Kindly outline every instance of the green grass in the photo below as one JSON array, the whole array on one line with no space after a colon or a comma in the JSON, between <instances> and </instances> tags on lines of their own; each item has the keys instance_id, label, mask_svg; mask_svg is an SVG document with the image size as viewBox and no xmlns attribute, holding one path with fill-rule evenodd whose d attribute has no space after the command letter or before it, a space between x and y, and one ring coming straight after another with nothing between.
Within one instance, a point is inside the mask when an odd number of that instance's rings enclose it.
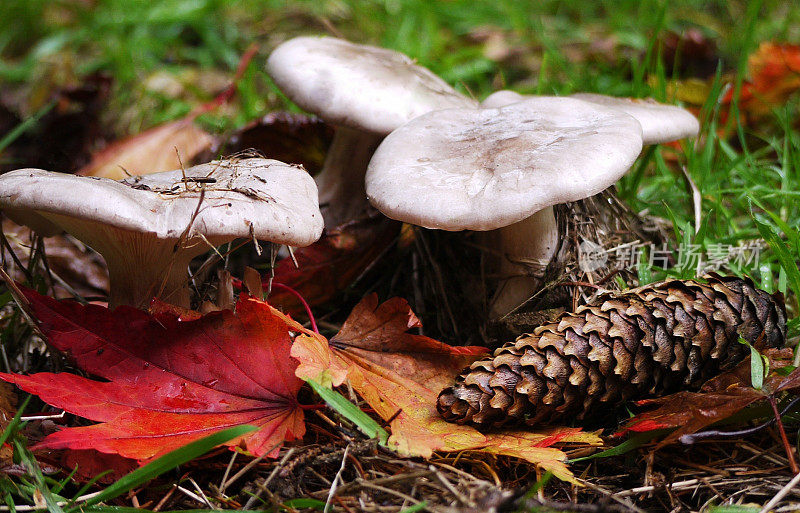
<instances>
[{"instance_id":1,"label":"green grass","mask_svg":"<svg viewBox=\"0 0 800 513\"><path fill-rule=\"evenodd\" d=\"M220 132L236 127L273 109L290 107L262 70L268 50L293 34L328 33L331 26L350 40L380 45L407 53L466 93L481 98L504 86L523 93L554 94L588 91L617 95L653 96L664 101L675 82L688 77L668 70L687 56L664 62L662 34L696 29L715 44L720 67L701 112L703 132L697 143L686 143L681 154L663 146L645 152L634 170L618 185L622 198L635 209L672 222L675 248L688 248L703 255L759 240L766 242L756 260L728 262L722 271L751 276L761 287L787 295L792 337L797 337L800 325L797 299L800 295L800 144L798 97L775 107L772 116L755 125L728 127L733 137L723 140L716 135L724 128L717 99L732 76L737 89L746 75L747 57L762 40L800 41L800 7L791 1L699 0L508 1L348 0L286 2L281 0L229 2L222 0L108 0L95 3L74 1L6 0L0 3L0 90L14 92L30 125L50 104L50 94L60 86L77 84L90 73L101 72L114 78L113 92L106 118L122 135L185 115L194 106L211 98L214 90L197 84L198 76L232 75L241 54L255 40L262 48L239 85L239 95L231 110L205 118L206 125ZM33 470L28 477L0 481L5 501L31 503L34 488L43 486L56 498L65 485ZM657 280L668 274L692 278L696 268L687 265L669 270L641 269L642 280ZM684 166L702 196L701 223L695 228L691 193L679 166ZM148 79L163 73L183 83L179 94L165 94ZM17 333L3 332L4 344L30 333L11 322ZM0 151L19 133L0 134ZM12 428L12 438L25 455L24 444ZM485 40L500 47L494 55ZM51 512L59 508L45 495ZM750 510L718 507L715 511ZM611 41L615 51L602 50Z\"/></svg>"}]
</instances>

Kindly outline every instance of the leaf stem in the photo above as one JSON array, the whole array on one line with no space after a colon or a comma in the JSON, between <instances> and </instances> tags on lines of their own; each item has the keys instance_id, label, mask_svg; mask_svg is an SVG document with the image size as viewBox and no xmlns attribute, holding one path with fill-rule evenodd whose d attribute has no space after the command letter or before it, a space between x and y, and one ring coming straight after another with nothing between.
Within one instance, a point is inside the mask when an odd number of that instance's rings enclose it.
<instances>
[{"instance_id":1,"label":"leaf stem","mask_svg":"<svg viewBox=\"0 0 800 513\"><path fill-rule=\"evenodd\" d=\"M787 437L775 399L773 395L769 395L768 400L776 419L776 423L789 463L790 468L793 474L799 474L800 470L795 459L793 451Z\"/></svg>"},{"instance_id":2,"label":"leaf stem","mask_svg":"<svg viewBox=\"0 0 800 513\"><path fill-rule=\"evenodd\" d=\"M319 335L319 331L313 314L309 305L298 291L286 285L277 282L273 282L272 286L276 288L281 289L294 295L301 303L306 311L309 318L312 330Z\"/></svg>"}]
</instances>

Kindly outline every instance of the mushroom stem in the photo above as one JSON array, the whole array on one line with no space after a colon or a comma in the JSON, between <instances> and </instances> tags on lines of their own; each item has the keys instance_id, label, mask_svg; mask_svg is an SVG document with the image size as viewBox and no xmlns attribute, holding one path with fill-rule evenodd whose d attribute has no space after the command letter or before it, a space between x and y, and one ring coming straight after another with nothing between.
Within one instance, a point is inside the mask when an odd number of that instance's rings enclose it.
<instances>
[{"instance_id":1,"label":"mushroom stem","mask_svg":"<svg viewBox=\"0 0 800 513\"><path fill-rule=\"evenodd\" d=\"M366 197L364 178L368 164L375 150L383 138L382 135L340 126L336 130L332 143L328 151L323 169L315 178L319 193L319 202L325 223L325 228L329 230L358 217L369 205Z\"/></svg>"},{"instance_id":2,"label":"mushroom stem","mask_svg":"<svg viewBox=\"0 0 800 513\"><path fill-rule=\"evenodd\" d=\"M155 268L144 265L137 268L131 265L125 265L120 262L108 263L110 287L109 308L114 308L120 305L128 305L143 309L148 308L151 300L156 297L170 304L184 308L190 308L191 289L189 287L189 278L187 270L191 258L181 255L168 264Z\"/></svg>"},{"instance_id":3,"label":"mushroom stem","mask_svg":"<svg viewBox=\"0 0 800 513\"><path fill-rule=\"evenodd\" d=\"M109 308L125 305L146 309L154 297L183 308L190 308L190 290L188 286L187 268L193 258L209 249L203 242L184 242L180 251L175 251L175 245L182 243L172 239L158 239L153 233L132 231L103 224L83 221L70 216L47 214L51 220L98 252L105 259L109 274Z\"/></svg>"},{"instance_id":4,"label":"mushroom stem","mask_svg":"<svg viewBox=\"0 0 800 513\"><path fill-rule=\"evenodd\" d=\"M490 310L491 318L498 318L507 315L530 299L541 286L545 269L555 253L558 243L558 229L552 206L548 207L525 219L494 231L497 243L502 254L499 265L500 283L491 301Z\"/></svg>"}]
</instances>

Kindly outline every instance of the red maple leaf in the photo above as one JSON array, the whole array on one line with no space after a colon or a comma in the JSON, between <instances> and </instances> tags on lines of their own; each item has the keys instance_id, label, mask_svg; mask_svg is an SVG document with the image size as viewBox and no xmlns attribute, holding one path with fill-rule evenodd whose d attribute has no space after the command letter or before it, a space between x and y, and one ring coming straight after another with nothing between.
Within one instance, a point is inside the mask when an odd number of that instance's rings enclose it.
<instances>
[{"instance_id":1,"label":"red maple leaf","mask_svg":"<svg viewBox=\"0 0 800 513\"><path fill-rule=\"evenodd\" d=\"M305 332L304 328L262 301L247 297L240 298L235 312L227 310L187 319L165 309L152 314L122 305L113 311L94 305L81 305L73 301L59 301L23 288L30 310L51 345L69 355L81 370L109 381L94 380L67 373L41 373L32 375L0 374L0 378L13 383L56 407L100 423L83 427L67 428L47 436L35 448L93 449L142 461L161 455L195 440L232 426L250 424L260 429L228 444L242 446L255 455L275 454L282 441L303 437L305 429L302 410L295 397L303 382L294 375L297 364L289 355L292 342L290 332Z\"/></svg>"}]
</instances>

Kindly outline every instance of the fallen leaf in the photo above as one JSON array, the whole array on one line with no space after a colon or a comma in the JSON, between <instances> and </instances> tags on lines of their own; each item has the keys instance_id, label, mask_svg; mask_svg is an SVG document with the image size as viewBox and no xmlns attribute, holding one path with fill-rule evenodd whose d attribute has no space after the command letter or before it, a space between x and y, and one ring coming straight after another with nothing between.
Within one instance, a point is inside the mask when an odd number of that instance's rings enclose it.
<instances>
[{"instance_id":1,"label":"fallen leaf","mask_svg":"<svg viewBox=\"0 0 800 513\"><path fill-rule=\"evenodd\" d=\"M53 284L53 294L59 298L69 298L74 297L73 291L83 297L98 296L106 296L109 284L107 271L103 259L95 252L70 236L64 235L57 235L43 239L48 268L53 275L64 280L73 290L68 290L56 279ZM18 225L7 218L2 220L2 229L8 240L10 246L0 248L0 256L8 263L6 268L13 279L23 282L26 278L24 272L18 267L9 253L9 248L24 266L30 266L32 244L35 240L33 232L30 228ZM42 268L42 274L47 276L47 271ZM39 271L33 270L33 274ZM41 263L41 259L36 260Z\"/></svg>"},{"instance_id":2,"label":"fallen leaf","mask_svg":"<svg viewBox=\"0 0 800 513\"><path fill-rule=\"evenodd\" d=\"M6 383L0 383L0 432L4 432L17 412L16 405L17 399L12 386ZM4 467L12 464L13 449L7 444L3 444L0 448L0 466Z\"/></svg>"},{"instance_id":3,"label":"fallen leaf","mask_svg":"<svg viewBox=\"0 0 800 513\"><path fill-rule=\"evenodd\" d=\"M800 45L764 42L748 58L747 78L743 80L738 96L739 122L744 126L771 115L774 108L787 102L790 97L800 91ZM706 80L691 78L670 83L667 87L667 97L677 99L684 103L693 114L700 116L701 107L707 102L709 94L714 90L715 77ZM728 127L728 121L733 114L732 104L736 91L734 87L735 77L726 74L722 79L724 84L722 96L719 100L720 105L718 135L725 140L735 132L735 128ZM656 86L659 78L654 76L647 79L652 86Z\"/></svg>"},{"instance_id":4,"label":"fallen leaf","mask_svg":"<svg viewBox=\"0 0 800 513\"><path fill-rule=\"evenodd\" d=\"M795 369L788 376L774 371L790 364L792 356L791 349L780 349L764 352L770 359L770 367L772 371L765 381L762 389L754 389L750 383L750 358L746 359L734 369L710 380L704 384L698 392L680 392L662 397L637 401L638 406L652 409L639 414L630 419L616 435L621 435L627 432L644 432L665 429L675 429L658 443L657 447L662 447L678 440L681 436L697 432L710 425L725 420L750 405L766 399L768 395L800 389L800 369Z\"/></svg>"},{"instance_id":5,"label":"fallen leaf","mask_svg":"<svg viewBox=\"0 0 800 513\"><path fill-rule=\"evenodd\" d=\"M89 163L78 171L78 175L101 177L116 180L123 179L130 175L141 175L178 169L189 164L195 156L209 149L213 142L213 136L193 124L196 115L191 114L185 118L157 126L137 135L114 142L95 155Z\"/></svg>"},{"instance_id":6,"label":"fallen leaf","mask_svg":"<svg viewBox=\"0 0 800 513\"><path fill-rule=\"evenodd\" d=\"M750 77L749 81L744 84L741 97L742 107L752 116L758 117L770 114L774 106L784 103L790 95L800 89L800 45L780 44L769 42L763 42L755 52L748 57L748 73Z\"/></svg>"},{"instance_id":7,"label":"fallen leaf","mask_svg":"<svg viewBox=\"0 0 800 513\"><path fill-rule=\"evenodd\" d=\"M101 177L119 180L131 175L142 175L178 169L189 166L194 158L204 152L210 150L215 141L212 136L194 124L195 119L201 114L212 111L229 101L236 91L236 85L243 75L257 51L257 45L252 44L242 56L231 84L214 99L196 108L182 119L159 125L137 135L116 141L94 156L91 162L78 171L78 175Z\"/></svg>"},{"instance_id":8,"label":"fallen leaf","mask_svg":"<svg viewBox=\"0 0 800 513\"><path fill-rule=\"evenodd\" d=\"M241 424L256 425L260 429L228 445L241 445L255 455L274 455L283 441L302 437L305 430L302 411L295 397L303 382L294 376L296 362L288 357L291 344L290 331L303 332L301 326L263 302L247 297L240 298L235 311L213 312L195 319L183 320L165 309L153 314L123 306L112 311L95 305L82 306L72 301L58 301L23 288L32 314L51 345L71 357L81 370L109 381L98 381L67 373L41 373L32 375L0 374L1 378L39 396L50 405L101 423L84 427L67 428L47 436L34 447L49 449L92 449L142 461L146 461L222 429Z\"/></svg>"},{"instance_id":9,"label":"fallen leaf","mask_svg":"<svg viewBox=\"0 0 800 513\"><path fill-rule=\"evenodd\" d=\"M282 259L276 266L274 280L290 287L299 293L312 307L321 305L335 298L360 276L388 249L399 233L401 224L378 214L353 221L323 234L322 238L310 246L294 250L294 256L297 262L297 267L291 258ZM268 299L271 304L293 314L304 312L303 306L293 294L282 290L274 290Z\"/></svg>"},{"instance_id":10,"label":"fallen leaf","mask_svg":"<svg viewBox=\"0 0 800 513\"><path fill-rule=\"evenodd\" d=\"M246 126L228 138L219 151L224 154L229 154L253 150L274 159L289 163L302 164L312 175L322 169L326 154L333 137L333 128L316 117L285 112L273 112Z\"/></svg>"},{"instance_id":11,"label":"fallen leaf","mask_svg":"<svg viewBox=\"0 0 800 513\"><path fill-rule=\"evenodd\" d=\"M436 401L439 391L452 382L459 371L486 352L482 347L453 347L423 336L411 334L408 330L419 326L419 322L404 299L395 298L379 305L374 293L357 305L339 333L329 341L317 333L298 336L292 348L292 356L300 361L296 374L303 379L310 379L333 386L341 385L346 380L384 420L390 420L391 435L387 443L401 454L428 457L435 451L480 451L519 457L553 472L556 477L574 482L574 478L565 465L566 455L552 444L570 442L590 444L600 444L598 437L575 428L549 428L541 432L510 430L484 434L469 426L461 426L445 422L436 411Z\"/></svg>"}]
</instances>

